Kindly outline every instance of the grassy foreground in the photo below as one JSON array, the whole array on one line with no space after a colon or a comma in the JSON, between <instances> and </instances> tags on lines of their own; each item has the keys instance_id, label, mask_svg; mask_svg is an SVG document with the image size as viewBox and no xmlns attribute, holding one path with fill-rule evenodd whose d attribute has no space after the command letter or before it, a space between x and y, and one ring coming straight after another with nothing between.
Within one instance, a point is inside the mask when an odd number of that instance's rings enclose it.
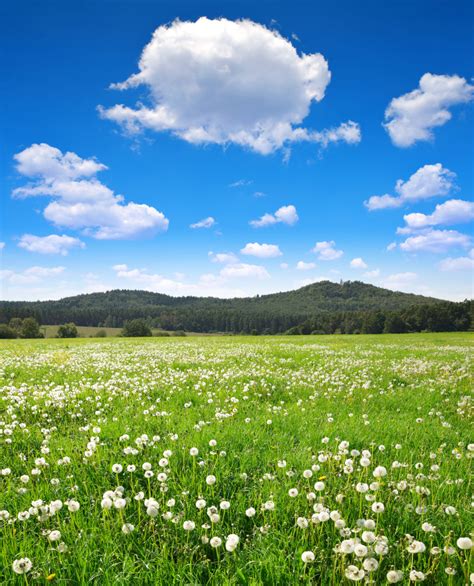
<instances>
[{"instance_id":1,"label":"grassy foreground","mask_svg":"<svg viewBox=\"0 0 474 586\"><path fill-rule=\"evenodd\" d=\"M395 583L470 584L472 545L472 487L469 482L474 452L472 433L472 334L435 334L366 336L248 337L6 341L0 342L0 583L118 584L210 584L214 585Z\"/></svg>"}]
</instances>

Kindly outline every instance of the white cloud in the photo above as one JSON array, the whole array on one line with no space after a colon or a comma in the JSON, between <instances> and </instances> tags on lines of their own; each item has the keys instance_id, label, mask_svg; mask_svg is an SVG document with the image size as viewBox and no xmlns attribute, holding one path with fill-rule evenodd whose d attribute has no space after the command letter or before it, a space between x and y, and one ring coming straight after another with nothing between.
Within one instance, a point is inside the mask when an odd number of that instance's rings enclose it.
<instances>
[{"instance_id":1,"label":"white cloud","mask_svg":"<svg viewBox=\"0 0 474 586\"><path fill-rule=\"evenodd\" d=\"M230 189L231 188L236 188L248 186L252 184L253 182L253 180L241 179L229 184Z\"/></svg>"},{"instance_id":2,"label":"white cloud","mask_svg":"<svg viewBox=\"0 0 474 586\"><path fill-rule=\"evenodd\" d=\"M364 273L364 276L370 278L374 278L379 276L380 274L380 269L373 269L375 270L368 271Z\"/></svg>"},{"instance_id":3,"label":"white cloud","mask_svg":"<svg viewBox=\"0 0 474 586\"><path fill-rule=\"evenodd\" d=\"M18 170L22 175L31 178L34 182L14 190L13 195L19 198L38 196L47 196L53 199L44 210L44 217L57 226L78 230L97 239L126 239L154 233L160 230L166 230L169 222L161 212L147 204L125 203L123 196L117 195L94 177L96 173L107 168L93 159L82 159L74 153L69 152L63 153L58 149L44 144L34 144L14 156Z\"/></svg>"},{"instance_id":4,"label":"white cloud","mask_svg":"<svg viewBox=\"0 0 474 586\"><path fill-rule=\"evenodd\" d=\"M347 123L343 123L336 127L317 132L313 132L309 134L311 140L319 144L325 148L331 143L344 142L348 144L358 144L361 140L361 133L360 126L356 123L352 121L348 121Z\"/></svg>"},{"instance_id":5,"label":"white cloud","mask_svg":"<svg viewBox=\"0 0 474 586\"><path fill-rule=\"evenodd\" d=\"M190 228L195 229L199 229L203 228L206 229L210 228L216 224L216 220L212 217L210 216L208 217L203 219L197 222L190 225Z\"/></svg>"},{"instance_id":6,"label":"white cloud","mask_svg":"<svg viewBox=\"0 0 474 586\"><path fill-rule=\"evenodd\" d=\"M249 20L232 21L222 18L213 20L203 17L194 22L177 21L158 27L143 51L138 66L139 71L123 82L111 85L113 89L124 90L145 86L149 92L149 105L137 104L136 109L120 104L108 108L98 107L101 117L117 122L129 133L137 133L146 128L158 132L168 131L186 141L194 144L211 143L223 145L231 143L249 148L261 154L267 154L289 143L299 141L313 141L325 146L330 142L343 141L353 143L361 139L357 124L348 122L335 129L315 132L300 126L309 113L312 102L322 100L331 77L327 62L321 54L299 54L291 43L277 32Z\"/></svg>"},{"instance_id":7,"label":"white cloud","mask_svg":"<svg viewBox=\"0 0 474 586\"><path fill-rule=\"evenodd\" d=\"M452 258L448 257L448 258L442 260L438 265L441 271L447 271L464 271L462 270L470 271L474 269L474 249L470 251L469 257L467 256Z\"/></svg>"},{"instance_id":8,"label":"white cloud","mask_svg":"<svg viewBox=\"0 0 474 586\"><path fill-rule=\"evenodd\" d=\"M273 258L283 255L278 245L253 242L254 243L248 243L239 251L243 254L253 256L260 258Z\"/></svg>"},{"instance_id":9,"label":"white cloud","mask_svg":"<svg viewBox=\"0 0 474 586\"><path fill-rule=\"evenodd\" d=\"M427 199L432 197L448 195L455 187L454 182L456 175L448 169L444 168L440 162L432 165L425 165L417 170L406 182L400 179L396 182L395 190L399 196L394 196L387 194L380 196L375 195L369 198L364 204L370 211L382 209L399 207L406 203Z\"/></svg>"},{"instance_id":10,"label":"white cloud","mask_svg":"<svg viewBox=\"0 0 474 586\"><path fill-rule=\"evenodd\" d=\"M71 248L85 248L85 244L80 239L64 235L57 235L53 234L43 237L36 236L31 234L25 234L21 236L18 246L30 252L45 254L59 254L63 256L66 256Z\"/></svg>"},{"instance_id":11,"label":"white cloud","mask_svg":"<svg viewBox=\"0 0 474 586\"><path fill-rule=\"evenodd\" d=\"M429 215L421 213L412 213L404 216L404 220L409 228L414 229L427 228L425 227L440 225L450 225L469 222L474 219L474 203L472 202L456 199L452 199L440 204L436 205L434 212Z\"/></svg>"},{"instance_id":12,"label":"white cloud","mask_svg":"<svg viewBox=\"0 0 474 586\"><path fill-rule=\"evenodd\" d=\"M386 251L392 251L396 249L397 245L397 243L396 242L392 242L388 244L386 249L388 250Z\"/></svg>"},{"instance_id":13,"label":"white cloud","mask_svg":"<svg viewBox=\"0 0 474 586\"><path fill-rule=\"evenodd\" d=\"M315 268L316 268L316 264L312 262L297 261L296 268L298 270L311 270Z\"/></svg>"},{"instance_id":14,"label":"white cloud","mask_svg":"<svg viewBox=\"0 0 474 586\"><path fill-rule=\"evenodd\" d=\"M6 245L5 242L0 242L0 251L4 249Z\"/></svg>"},{"instance_id":15,"label":"white cloud","mask_svg":"<svg viewBox=\"0 0 474 586\"><path fill-rule=\"evenodd\" d=\"M356 269L367 269L368 265L366 264L362 258L358 257L353 259L350 262L350 267Z\"/></svg>"},{"instance_id":16,"label":"white cloud","mask_svg":"<svg viewBox=\"0 0 474 586\"><path fill-rule=\"evenodd\" d=\"M223 277L238 278L243 277L245 278L252 277L260 279L269 278L270 276L268 272L264 267L257 265L242 263L236 263L225 266L220 272L220 275Z\"/></svg>"},{"instance_id":17,"label":"white cloud","mask_svg":"<svg viewBox=\"0 0 474 586\"><path fill-rule=\"evenodd\" d=\"M452 247L468 247L471 242L470 236L461 233L454 230L433 230L431 229L419 234L408 238L400 244L400 249L406 252L421 252L423 251L435 253L441 253L445 252Z\"/></svg>"},{"instance_id":18,"label":"white cloud","mask_svg":"<svg viewBox=\"0 0 474 586\"><path fill-rule=\"evenodd\" d=\"M280 265L279 265L281 269L285 270L289 268L289 264L287 263L280 263Z\"/></svg>"},{"instance_id":19,"label":"white cloud","mask_svg":"<svg viewBox=\"0 0 474 586\"><path fill-rule=\"evenodd\" d=\"M328 261L335 260L339 258L343 255L343 250L335 250L335 241L322 241L316 243L312 251L318 255L319 260Z\"/></svg>"},{"instance_id":20,"label":"white cloud","mask_svg":"<svg viewBox=\"0 0 474 586\"><path fill-rule=\"evenodd\" d=\"M22 271L4 270L0 270L0 277L7 283L13 285L28 285L37 283L46 278L52 278L61 274L66 268L61 266L51 267L32 266Z\"/></svg>"},{"instance_id":21,"label":"white cloud","mask_svg":"<svg viewBox=\"0 0 474 586\"><path fill-rule=\"evenodd\" d=\"M469 84L465 79L456 75L435 75L427 73L421 77L418 88L391 101L385 113L386 122L384 126L394 144L400 147L408 147L419 141L427 141L433 139L433 129L443 125L451 119L450 107L471 101L474 96L474 86Z\"/></svg>"},{"instance_id":22,"label":"white cloud","mask_svg":"<svg viewBox=\"0 0 474 586\"><path fill-rule=\"evenodd\" d=\"M257 228L264 227L278 223L283 223L291 226L295 224L299 219L296 209L294 205L289 205L280 207L274 214L267 213L262 216L257 220L253 220L249 222L251 226Z\"/></svg>"},{"instance_id":23,"label":"white cloud","mask_svg":"<svg viewBox=\"0 0 474 586\"><path fill-rule=\"evenodd\" d=\"M413 290L414 284L418 280L418 275L413 272L404 272L400 273L392 274L384 279L383 286L392 290L400 291Z\"/></svg>"},{"instance_id":24,"label":"white cloud","mask_svg":"<svg viewBox=\"0 0 474 586\"><path fill-rule=\"evenodd\" d=\"M213 253L211 250L208 254L209 257L212 261L213 262L225 264L229 264L234 263L239 261L238 257L233 253Z\"/></svg>"},{"instance_id":25,"label":"white cloud","mask_svg":"<svg viewBox=\"0 0 474 586\"><path fill-rule=\"evenodd\" d=\"M182 274L179 278L169 278L163 275L141 268L131 268L124 264L118 264L113 267L117 279L127 281L132 287L174 295L214 296L223 298L248 296L250 290L256 293L261 290L261 285L257 286L262 279L266 279L270 276L264 268L256 265L237 263L223 267L218 274L209 273L200 275L194 282L187 282ZM235 285L241 279L245 280L245 285L240 288Z\"/></svg>"}]
</instances>

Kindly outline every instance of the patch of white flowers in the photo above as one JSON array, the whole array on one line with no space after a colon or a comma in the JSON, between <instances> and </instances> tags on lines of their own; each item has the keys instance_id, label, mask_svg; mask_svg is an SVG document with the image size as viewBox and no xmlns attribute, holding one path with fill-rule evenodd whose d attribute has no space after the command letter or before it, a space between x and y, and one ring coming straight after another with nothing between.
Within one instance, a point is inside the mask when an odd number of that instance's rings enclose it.
<instances>
[{"instance_id":1,"label":"patch of white flowers","mask_svg":"<svg viewBox=\"0 0 474 586\"><path fill-rule=\"evenodd\" d=\"M312 583L321 583L335 571L335 583L444 583L450 579L474 583L468 569L474 543L463 513L474 506L467 488L466 472L474 454L474 444L463 440L457 428L472 416L472 402L464 387L468 379L468 356L463 347L447 348L455 359L445 363L443 349L422 352L416 345L401 359L387 359L385 353L398 350L387 345L335 350L327 345L271 340L265 343L124 343L78 345L62 353L54 347L24 355L6 351L0 358L0 447L1 533L6 571L24 575L48 572L40 556L45 548L73 560L77 546L91 528L106 535L117 552L126 552L134 542L154 552L165 541L177 557L191 555L198 564L238 564L243 551L248 558L255 547L280 552L282 565L293 559ZM386 399L394 406L418 393L426 393L427 402L399 415L407 418L410 435L378 426L377 419ZM442 431L443 441L431 445L427 423ZM292 445L293 430L287 422L302 421L297 433L301 446ZM384 357L384 369L373 366ZM15 377L24 368L29 377ZM452 390L459 384L463 393Z\"/></svg>"}]
</instances>

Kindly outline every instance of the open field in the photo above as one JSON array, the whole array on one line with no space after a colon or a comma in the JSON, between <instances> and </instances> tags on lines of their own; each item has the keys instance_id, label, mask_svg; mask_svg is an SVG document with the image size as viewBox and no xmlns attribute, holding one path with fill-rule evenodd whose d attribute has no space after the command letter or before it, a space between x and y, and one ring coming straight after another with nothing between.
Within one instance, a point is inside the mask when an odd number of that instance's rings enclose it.
<instances>
[{"instance_id":1,"label":"open field","mask_svg":"<svg viewBox=\"0 0 474 586\"><path fill-rule=\"evenodd\" d=\"M99 331L100 332L105 331L106 336L98 336L101 337L117 337L121 336L122 328L106 327L76 326L80 338L96 338ZM59 325L40 325L40 330L44 335L44 337L49 339L57 336ZM160 329L152 328L153 336L173 337L177 334L173 331L167 331ZM186 332L185 336L218 336L223 334L214 334L190 332Z\"/></svg>"},{"instance_id":2,"label":"open field","mask_svg":"<svg viewBox=\"0 0 474 586\"><path fill-rule=\"evenodd\" d=\"M106 332L106 337L115 337L119 335L121 331L121 328L104 327L104 328L84 326L76 326L80 337L85 337L87 338L96 336L98 332L102 330ZM41 330L45 337L46 338L56 338L59 326L57 325L46 325L40 327Z\"/></svg>"},{"instance_id":3,"label":"open field","mask_svg":"<svg viewBox=\"0 0 474 586\"><path fill-rule=\"evenodd\" d=\"M158 338L144 339L17 340L0 342L0 583L114 584L235 584L258 585L384 583L469 584L473 503L470 477L474 447L472 432L472 333L359 336L237 337ZM12 563L26 557L28 573L15 574Z\"/></svg>"}]
</instances>

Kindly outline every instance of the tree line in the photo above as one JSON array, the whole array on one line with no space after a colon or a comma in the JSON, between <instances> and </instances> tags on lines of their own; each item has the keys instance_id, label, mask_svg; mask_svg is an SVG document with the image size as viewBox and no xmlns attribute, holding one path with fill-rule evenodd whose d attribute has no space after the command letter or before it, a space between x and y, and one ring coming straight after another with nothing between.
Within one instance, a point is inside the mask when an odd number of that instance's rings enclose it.
<instances>
[{"instance_id":1,"label":"tree line","mask_svg":"<svg viewBox=\"0 0 474 586\"><path fill-rule=\"evenodd\" d=\"M422 305L414 305L398 310L382 310L327 312L319 312L308 317L295 314L274 315L270 312L257 312L245 313L237 311L220 309L200 310L193 312L169 312L156 318L150 316L123 321L121 335L126 337L151 336L153 327L171 332L175 335L184 335L185 330L201 333L227 333L260 335L283 334L293 335L304 334L365 334L458 331L465 331L471 329L473 322L473 301L458 302L441 302ZM14 317L6 324L0 324L0 338L34 338L43 337L38 321L33 317L22 318ZM68 338L78 337L77 326L72 322L59 326L57 337ZM111 325L106 323L98 323L98 327ZM158 335L167 335L163 331Z\"/></svg>"}]
</instances>

